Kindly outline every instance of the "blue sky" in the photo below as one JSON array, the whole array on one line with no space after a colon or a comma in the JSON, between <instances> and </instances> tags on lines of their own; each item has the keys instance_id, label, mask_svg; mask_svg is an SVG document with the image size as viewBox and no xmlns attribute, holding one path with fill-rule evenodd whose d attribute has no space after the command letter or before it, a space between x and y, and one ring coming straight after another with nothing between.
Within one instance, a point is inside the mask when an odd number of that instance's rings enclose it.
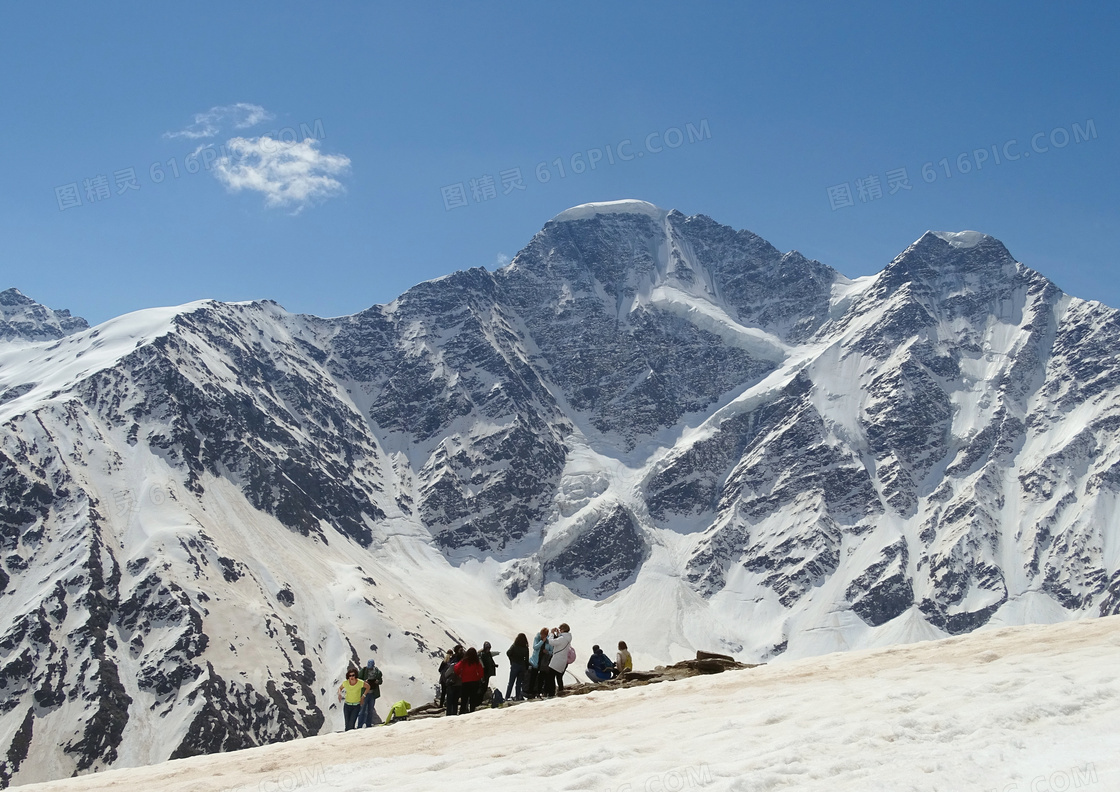
<instances>
[{"instance_id":1,"label":"blue sky","mask_svg":"<svg viewBox=\"0 0 1120 792\"><path fill-rule=\"evenodd\" d=\"M6 123L0 126L0 284L97 322L134 310L201 299L275 299L290 310L331 317L386 302L420 281L474 266L497 268L559 211L585 202L637 198L754 231L783 251L796 249L853 277L877 271L926 230L983 230L1070 293L1119 307L1120 171L1120 12L1114 4L718 3L244 3L0 4L0 94Z\"/></svg>"}]
</instances>

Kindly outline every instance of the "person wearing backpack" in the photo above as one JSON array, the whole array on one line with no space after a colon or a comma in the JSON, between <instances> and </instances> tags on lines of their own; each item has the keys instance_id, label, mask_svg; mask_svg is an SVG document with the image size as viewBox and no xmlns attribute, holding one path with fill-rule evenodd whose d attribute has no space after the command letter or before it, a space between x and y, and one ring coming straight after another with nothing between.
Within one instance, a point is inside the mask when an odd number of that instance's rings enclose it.
<instances>
[{"instance_id":1,"label":"person wearing backpack","mask_svg":"<svg viewBox=\"0 0 1120 792\"><path fill-rule=\"evenodd\" d=\"M572 640L569 626L563 622L558 628L554 628L550 640L553 652L549 667L555 679L556 695L563 695L563 676L570 661L569 656Z\"/></svg>"},{"instance_id":2,"label":"person wearing backpack","mask_svg":"<svg viewBox=\"0 0 1120 792\"><path fill-rule=\"evenodd\" d=\"M510 673L505 696L505 700L509 700L512 692L516 700L520 701L525 698L525 679L530 663L530 653L527 636L523 633L519 633L506 653L510 663Z\"/></svg>"},{"instance_id":3,"label":"person wearing backpack","mask_svg":"<svg viewBox=\"0 0 1120 792\"><path fill-rule=\"evenodd\" d=\"M376 668L374 659L370 659L367 663L366 667L359 672L359 678L368 683L368 690L363 700L356 728L371 727L380 723L380 717L376 711L376 700L380 695L380 686L383 680L382 670Z\"/></svg>"}]
</instances>

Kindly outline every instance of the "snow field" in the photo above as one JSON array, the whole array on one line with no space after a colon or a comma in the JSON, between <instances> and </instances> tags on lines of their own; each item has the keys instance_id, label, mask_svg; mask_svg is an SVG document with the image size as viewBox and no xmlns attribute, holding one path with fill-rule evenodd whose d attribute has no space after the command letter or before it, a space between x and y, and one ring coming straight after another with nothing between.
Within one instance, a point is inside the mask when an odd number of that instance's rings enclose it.
<instances>
[{"instance_id":1,"label":"snow field","mask_svg":"<svg viewBox=\"0 0 1120 792\"><path fill-rule=\"evenodd\" d=\"M482 711L470 716L412 721L385 728L333 734L228 754L201 757L23 787L29 791L200 792L294 792L437 789L453 785L458 790L714 790L901 791L1018 790L1112 790L1120 787L1120 616L1045 626L1013 627L921 644L830 655L713 676Z\"/></svg>"}]
</instances>

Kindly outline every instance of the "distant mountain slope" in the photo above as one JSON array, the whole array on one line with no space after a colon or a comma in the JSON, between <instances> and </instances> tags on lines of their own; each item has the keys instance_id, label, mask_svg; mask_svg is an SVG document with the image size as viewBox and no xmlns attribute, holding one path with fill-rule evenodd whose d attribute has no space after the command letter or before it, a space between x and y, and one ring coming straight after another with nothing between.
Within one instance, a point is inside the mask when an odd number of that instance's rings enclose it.
<instances>
[{"instance_id":1,"label":"distant mountain slope","mask_svg":"<svg viewBox=\"0 0 1120 792\"><path fill-rule=\"evenodd\" d=\"M999 241L975 232L926 233L876 276L852 280L795 252L783 254L755 235L638 201L578 206L556 217L501 271L469 270L415 286L392 303L336 320L290 314L274 303L200 303L133 313L97 327L0 346L0 734L9 748L0 759L0 781L19 783L289 739L335 728L335 688L347 663L376 656L387 677L386 695L420 701L430 695L439 651L456 641L495 644L563 619L573 625L579 653L625 638L644 664L680 660L698 648L729 652L745 662L907 642L1002 624L1055 621L1120 612L1120 444L1120 314L1068 295L1013 258Z\"/></svg>"}]
</instances>

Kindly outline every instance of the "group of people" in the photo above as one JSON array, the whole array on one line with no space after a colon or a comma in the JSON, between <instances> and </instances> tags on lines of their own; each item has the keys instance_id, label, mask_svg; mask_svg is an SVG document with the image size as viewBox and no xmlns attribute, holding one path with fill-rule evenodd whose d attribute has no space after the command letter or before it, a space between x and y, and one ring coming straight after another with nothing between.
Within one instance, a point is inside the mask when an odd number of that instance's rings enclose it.
<instances>
[{"instance_id":1,"label":"group of people","mask_svg":"<svg viewBox=\"0 0 1120 792\"><path fill-rule=\"evenodd\" d=\"M466 649L459 645L449 652L439 667L440 677L440 707L446 707L447 715L456 715L474 711L481 705L490 680L497 672L490 643L485 641L481 653L474 646Z\"/></svg>"},{"instance_id":2,"label":"group of people","mask_svg":"<svg viewBox=\"0 0 1120 792\"><path fill-rule=\"evenodd\" d=\"M575 656L569 624L563 623L554 628L543 628L533 637L532 646L524 633L518 634L506 653L510 668L504 698L496 688L493 695L495 702L551 697L563 694L564 675ZM490 643L485 642L481 653L473 647L465 649L459 644L447 654L440 666L439 703L448 716L475 711L483 702L491 680L496 674L496 665ZM596 644L587 665L588 677L591 681L604 681L632 668L632 659L625 642L620 640L617 660L611 661Z\"/></svg>"},{"instance_id":3,"label":"group of people","mask_svg":"<svg viewBox=\"0 0 1120 792\"><path fill-rule=\"evenodd\" d=\"M504 700L518 701L562 695L566 669L576 659L569 625L562 623L558 627L541 629L530 642L524 633L518 634L506 653L510 666L509 677L504 698L497 688L493 693L494 706ZM440 666L439 704L450 715L473 712L482 704L497 672L496 653L489 642L484 642L482 649L457 645L447 654ZM375 708L384 676L371 658L364 668L349 667L345 681L338 687L338 700L343 703L345 730L373 726L381 722ZM625 641L620 641L614 662L596 644L587 663L587 677L594 682L608 680L633 669L632 659Z\"/></svg>"},{"instance_id":4,"label":"group of people","mask_svg":"<svg viewBox=\"0 0 1120 792\"><path fill-rule=\"evenodd\" d=\"M338 688L338 700L344 703L345 730L374 726L381 722L376 710L376 701L380 696L380 686L383 681L382 672L376 666L375 660L370 659L365 668L360 670L354 667L348 669L346 679Z\"/></svg>"},{"instance_id":5,"label":"group of people","mask_svg":"<svg viewBox=\"0 0 1120 792\"><path fill-rule=\"evenodd\" d=\"M605 681L616 677L621 673L633 670L632 659L625 641L618 641L618 652L614 661L609 658L598 645L593 645L592 654L587 663L587 670L588 678L592 681Z\"/></svg>"}]
</instances>

